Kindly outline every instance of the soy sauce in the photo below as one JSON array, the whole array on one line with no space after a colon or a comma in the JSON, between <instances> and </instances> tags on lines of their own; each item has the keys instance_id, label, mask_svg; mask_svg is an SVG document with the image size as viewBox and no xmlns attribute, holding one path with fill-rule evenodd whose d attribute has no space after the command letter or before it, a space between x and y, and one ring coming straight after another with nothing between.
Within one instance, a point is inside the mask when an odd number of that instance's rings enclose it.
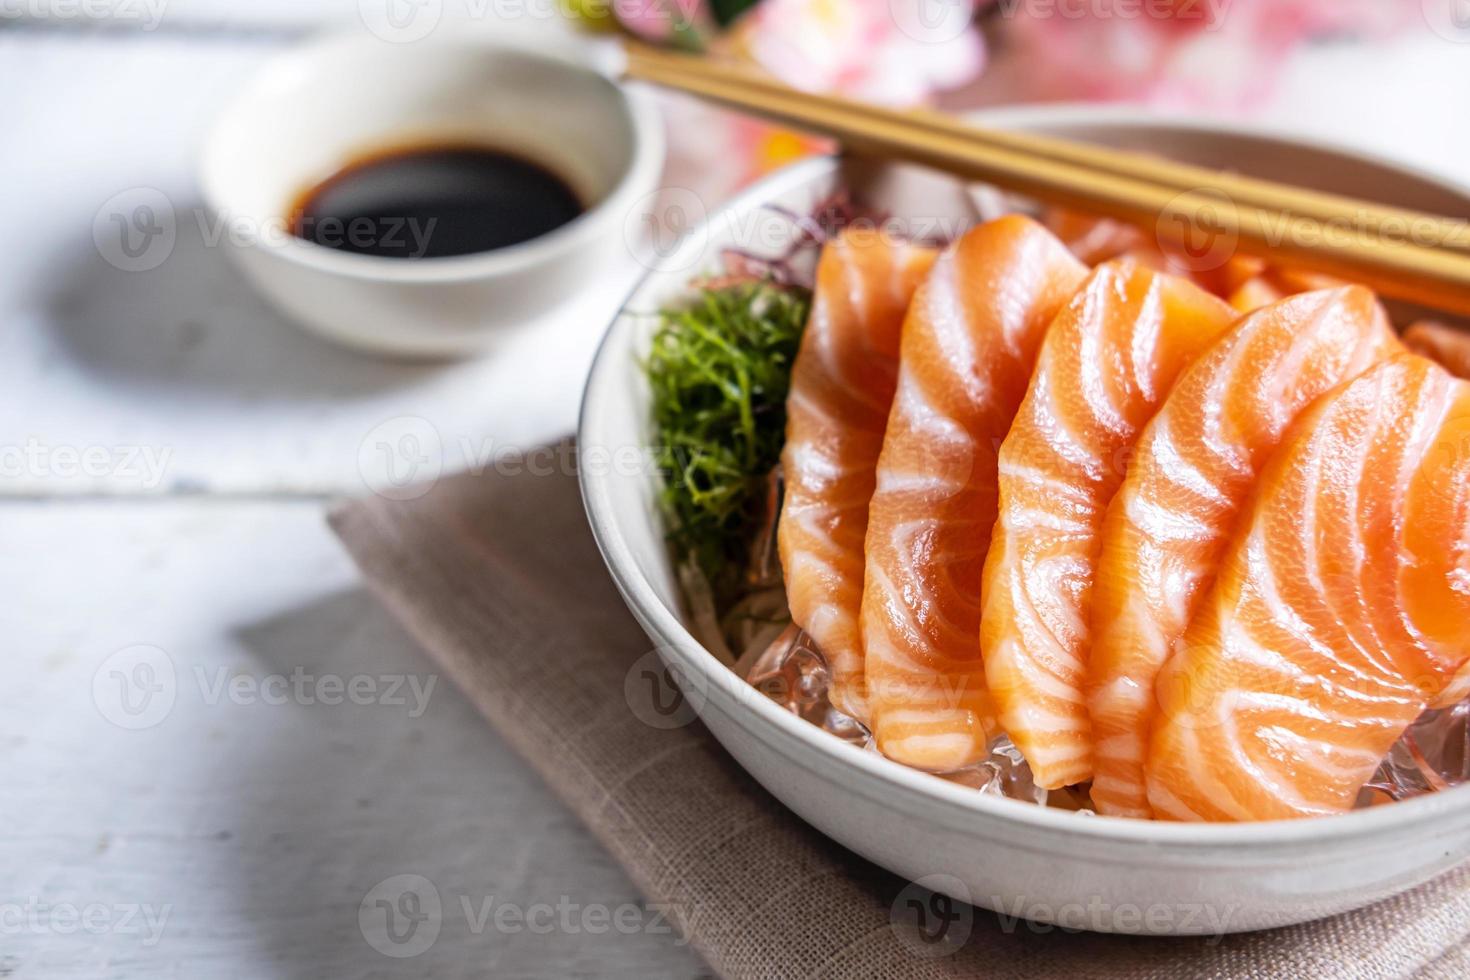
<instances>
[{"instance_id":1,"label":"soy sauce","mask_svg":"<svg viewBox=\"0 0 1470 980\"><path fill-rule=\"evenodd\" d=\"M289 212L290 229L295 236L340 251L396 258L436 258L484 252L528 241L567 224L585 210L579 197L563 178L533 161L494 149L460 145L420 147L379 153L354 162L300 196Z\"/></svg>"}]
</instances>

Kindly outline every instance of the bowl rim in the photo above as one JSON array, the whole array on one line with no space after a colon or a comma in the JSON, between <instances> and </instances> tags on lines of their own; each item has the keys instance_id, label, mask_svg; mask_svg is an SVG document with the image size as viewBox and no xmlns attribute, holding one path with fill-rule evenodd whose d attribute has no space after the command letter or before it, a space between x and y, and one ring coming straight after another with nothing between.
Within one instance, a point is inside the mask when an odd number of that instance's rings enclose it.
<instances>
[{"instance_id":1,"label":"bowl rim","mask_svg":"<svg viewBox=\"0 0 1470 980\"><path fill-rule=\"evenodd\" d=\"M755 719L733 719L753 737L769 744L772 735L755 728L763 724L831 765L819 771L808 759L792 756L792 762L828 781L846 765L899 796L912 796L952 827L974 833L978 816L1021 828L1093 841L1193 852L1226 849L1231 857L1298 846L1308 841L1391 840L1392 834L1429 823L1470 801L1470 784L1400 802L1323 817L1232 823L1183 823L1100 815L1083 815L976 792L870 752L860 751L762 697L741 701ZM596 468L578 467L578 479L593 536L617 587L640 623L709 685L735 677L659 599L647 577L639 571L631 547L613 517L607 474ZM1447 177L1328 141L1301 137L1267 127L1174 118L1145 110L1064 104L1033 107L1010 107L967 114L969 118L1000 126L1089 125L1153 127L1271 141L1354 157L1431 183L1470 199L1470 187ZM630 303L656 279L688 268L683 253L704 249L703 235L693 234L660 265L646 271L623 300L596 349L579 409L578 445L599 445L601 391L618 382L625 365L613 363L613 351L625 349L635 318L627 315ZM837 156L820 156L796 162L758 180L709 213L703 225L707 229L728 216L757 208L765 201L831 173L837 167ZM867 796L873 795L854 783L847 784Z\"/></svg>"},{"instance_id":2,"label":"bowl rim","mask_svg":"<svg viewBox=\"0 0 1470 980\"><path fill-rule=\"evenodd\" d=\"M570 248L605 233L609 223L627 218L638 198L653 191L666 154L661 114L646 93L615 82L591 55L584 64L553 45L538 47L512 37L432 37L406 46L355 33L328 33L269 58L250 75L219 112L205 134L199 156L198 177L206 206L226 221L241 215L252 222L242 230L249 245L305 268L360 280L414 284L431 284L484 279L514 273L545 262ZM630 159L608 191L567 224L527 241L489 251L406 262L398 258L346 252L294 237L288 230L282 236L262 235L260 230L280 217L249 214L229 206L230 191L219 174L223 143L247 102L273 87L278 79L299 75L341 52L362 57L433 58L448 50L485 58L510 57L536 62L600 84L615 98L631 144Z\"/></svg>"}]
</instances>

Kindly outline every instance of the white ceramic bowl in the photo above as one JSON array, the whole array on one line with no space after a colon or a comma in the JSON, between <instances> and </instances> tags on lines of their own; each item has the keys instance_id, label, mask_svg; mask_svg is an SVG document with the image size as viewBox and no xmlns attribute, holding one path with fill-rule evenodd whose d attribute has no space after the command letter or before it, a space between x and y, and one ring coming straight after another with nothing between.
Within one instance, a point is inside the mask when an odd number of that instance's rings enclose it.
<instances>
[{"instance_id":1,"label":"white ceramic bowl","mask_svg":"<svg viewBox=\"0 0 1470 980\"><path fill-rule=\"evenodd\" d=\"M494 345L507 331L555 305L614 262L632 265L623 224L638 202L655 190L663 159L662 124L654 107L560 49L558 55L500 43L432 40L395 44L365 34L308 43L270 62L224 112L205 141L201 179L207 203L230 231L225 238L254 284L283 312L307 327L342 343L403 355L444 356L472 353ZM337 251L290 236L283 217L297 196L359 155L388 147L438 141L476 143L516 151L557 171L589 205L589 210L561 228L521 244L480 254L411 261Z\"/></svg>"},{"instance_id":2,"label":"white ceramic bowl","mask_svg":"<svg viewBox=\"0 0 1470 980\"><path fill-rule=\"evenodd\" d=\"M703 721L738 761L787 806L830 837L901 876L998 912L1068 926L1133 933L1213 934L1285 925L1355 908L1420 883L1470 855L1470 787L1331 818L1230 825L1191 825L1078 815L976 793L859 750L792 716L746 686L691 636L668 558L655 499L657 475L588 467L581 478L593 530L623 597L678 677ZM1280 136L1158 121L1097 108L999 112L981 118L996 124L1159 152L1175 158L1451 214L1470 214L1470 196L1461 188L1383 161ZM683 294L691 270L713 266L719 250L764 203L781 203L800 214L843 180L837 161L822 158L790 167L745 192L637 289L626 308L643 313ZM651 332L648 317L621 316L611 327L594 364L585 394L580 432L583 451L650 445L647 390L638 361ZM881 205L914 188L902 177L874 188Z\"/></svg>"}]
</instances>

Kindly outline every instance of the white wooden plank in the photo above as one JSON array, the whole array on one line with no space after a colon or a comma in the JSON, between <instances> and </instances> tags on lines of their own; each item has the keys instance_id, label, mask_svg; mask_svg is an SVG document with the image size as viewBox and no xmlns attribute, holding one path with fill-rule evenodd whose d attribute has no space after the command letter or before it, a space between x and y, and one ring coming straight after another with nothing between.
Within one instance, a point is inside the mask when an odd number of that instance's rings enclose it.
<instances>
[{"instance_id":1,"label":"white wooden plank","mask_svg":"<svg viewBox=\"0 0 1470 980\"><path fill-rule=\"evenodd\" d=\"M0 186L25 191L6 197L16 211L0 227L0 252L7 260L0 282L0 386L8 395L0 404L0 494L193 492L315 494L363 491L363 442L384 422L407 416L426 419L440 435L445 469L464 468L487 448L533 445L570 431L593 347L637 271L631 260L520 333L492 358L449 364L407 364L360 355L307 335L269 309L240 276L220 246L209 247L193 171L200 135L231 90L276 48L258 41L237 44L158 35L118 37L22 33L0 35L0 90L6 91L11 137L0 142ZM139 186L158 188L172 200L179 216L177 244L167 261L149 272L125 272L106 263L92 241L92 223L110 197ZM121 458L142 450L167 463L159 479L122 465ZM104 462L83 473L67 462L81 454Z\"/></svg>"},{"instance_id":2,"label":"white wooden plank","mask_svg":"<svg viewBox=\"0 0 1470 980\"><path fill-rule=\"evenodd\" d=\"M6 776L0 838L0 975L22 978L123 977L694 976L702 966L645 911L623 912L632 932L584 930L583 909L636 905L637 895L622 873L356 583L349 561L326 529L318 505L199 501L0 504L0 537L13 559L0 562L0 619L9 673L0 690L0 767ZM443 903L438 938L417 956L398 960L377 952L358 925L359 903L377 883L403 873L433 881ZM110 670L129 666L114 654L141 643L158 650L149 661L174 678L173 695L132 716L122 711ZM496 929L493 908L539 904L567 907L547 933ZM333 704L332 678L366 678L355 701ZM427 696L396 705L387 678L414 681ZM94 931L70 923L68 906L93 917Z\"/></svg>"}]
</instances>

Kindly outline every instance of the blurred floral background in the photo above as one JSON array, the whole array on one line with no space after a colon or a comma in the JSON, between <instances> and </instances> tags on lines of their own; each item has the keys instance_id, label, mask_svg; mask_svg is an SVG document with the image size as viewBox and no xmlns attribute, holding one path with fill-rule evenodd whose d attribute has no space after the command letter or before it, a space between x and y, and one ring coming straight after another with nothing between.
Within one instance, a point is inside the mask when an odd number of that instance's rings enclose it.
<instances>
[{"instance_id":1,"label":"blurred floral background","mask_svg":"<svg viewBox=\"0 0 1470 980\"><path fill-rule=\"evenodd\" d=\"M1388 40L1410 25L1458 15L1461 0L565 0L590 29L625 31L658 44L720 53L746 61L794 86L899 106L934 105L955 109L1031 101L1126 102L1176 110L1200 110L1215 115L1242 115L1270 97L1283 65L1298 46L1351 40L1360 43ZM801 155L823 149L821 143L753 121L674 99L669 107L676 131L699 131L699 142L678 141L673 168L700 175L703 186L729 191Z\"/></svg>"}]
</instances>

